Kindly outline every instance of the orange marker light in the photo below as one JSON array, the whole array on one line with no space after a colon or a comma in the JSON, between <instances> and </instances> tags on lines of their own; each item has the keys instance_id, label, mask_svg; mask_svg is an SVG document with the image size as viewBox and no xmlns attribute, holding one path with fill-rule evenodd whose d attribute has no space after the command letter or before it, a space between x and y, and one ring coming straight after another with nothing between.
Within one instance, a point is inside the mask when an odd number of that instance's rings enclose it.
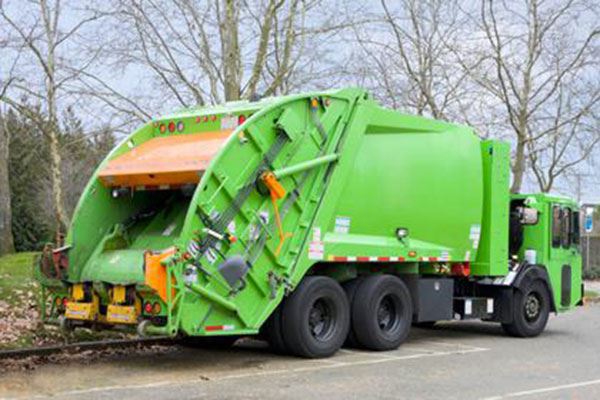
<instances>
[{"instance_id":1,"label":"orange marker light","mask_svg":"<svg viewBox=\"0 0 600 400\"><path fill-rule=\"evenodd\" d=\"M313 108L317 108L319 106L319 102L318 102L317 98L313 98L311 101L311 107Z\"/></svg>"}]
</instances>

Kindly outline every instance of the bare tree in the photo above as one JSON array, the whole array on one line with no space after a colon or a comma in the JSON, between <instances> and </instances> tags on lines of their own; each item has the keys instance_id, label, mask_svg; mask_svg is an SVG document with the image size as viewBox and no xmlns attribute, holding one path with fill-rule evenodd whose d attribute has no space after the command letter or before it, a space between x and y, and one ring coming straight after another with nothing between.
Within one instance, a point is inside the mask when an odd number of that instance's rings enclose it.
<instances>
[{"instance_id":1,"label":"bare tree","mask_svg":"<svg viewBox=\"0 0 600 400\"><path fill-rule=\"evenodd\" d=\"M10 253L14 251L14 241L12 231L12 216L9 171L9 152L10 132L7 128L6 123L2 110L0 108L0 255Z\"/></svg>"},{"instance_id":2,"label":"bare tree","mask_svg":"<svg viewBox=\"0 0 600 400\"><path fill-rule=\"evenodd\" d=\"M562 89L573 86L588 74L595 74L590 68L592 59L599 57L593 45L600 32L594 15L597 11L593 2L585 0L568 0L556 2L537 0L502 2L482 0L476 21L482 33L474 62L465 62L469 57L463 53L459 59L463 67L477 83L499 102L505 111L507 126L512 132L515 146L512 168L513 177L512 192L520 192L527 169L529 153L534 166L534 172L542 190L550 190L556 177L578 163L572 161L563 163L561 168L556 168L557 162L566 159L563 155L576 149L570 145L580 133L578 125L582 116L597 104L597 94L589 97L587 102L569 101L568 113L564 107L566 99L560 97L575 94ZM584 147L580 157L568 157L572 160L584 159L586 152L596 144L592 141ZM548 154L543 148L550 149L550 157L559 157L553 161L544 159ZM544 172L547 178L541 179L541 169L553 168Z\"/></svg>"},{"instance_id":3,"label":"bare tree","mask_svg":"<svg viewBox=\"0 0 600 400\"><path fill-rule=\"evenodd\" d=\"M294 88L295 76L314 67L316 53L338 30L348 26L339 14L329 18L318 13L326 6L315 0L217 0L205 1L183 0L115 0L114 4L116 9L112 23L118 26L118 36L113 37L107 58L115 67L139 71L144 77L151 76L152 97L164 104L164 99L176 99L177 104L185 107L285 93ZM88 79L89 88L98 87ZM154 110L161 105L148 106Z\"/></svg>"},{"instance_id":4,"label":"bare tree","mask_svg":"<svg viewBox=\"0 0 600 400\"><path fill-rule=\"evenodd\" d=\"M7 127L2 107L0 107L0 255L10 253L14 251L14 238L12 232L12 210L9 173L9 155L10 131ZM4 97L12 81L9 77L4 78L0 77L0 100ZM3 55L7 45L4 41L0 41L0 55Z\"/></svg>"},{"instance_id":5,"label":"bare tree","mask_svg":"<svg viewBox=\"0 0 600 400\"><path fill-rule=\"evenodd\" d=\"M462 15L455 1L433 0L404 0L397 2L381 0L382 14L377 24L365 26L363 30L355 29L357 41L362 51L359 57L363 64L365 59L368 66L364 69L374 90L391 106L407 108L420 115L426 114L438 119L463 118L460 112L461 102L468 102L468 74L459 68L453 68L454 49L459 45Z\"/></svg>"},{"instance_id":6,"label":"bare tree","mask_svg":"<svg viewBox=\"0 0 600 400\"><path fill-rule=\"evenodd\" d=\"M572 87L566 88L561 85L558 90L556 102L551 111L550 106L546 107L548 112L553 112L536 131L538 137L536 141L528 141L528 157L531 170L541 191L548 192L554 187L557 179L565 176L568 172L581 166L585 169L587 163L587 168L594 168L591 158L595 150L599 149L600 137L600 122L597 105L600 104L600 87L592 88L591 93L589 87ZM578 188L579 193L582 188Z\"/></svg>"},{"instance_id":7,"label":"bare tree","mask_svg":"<svg viewBox=\"0 0 600 400\"><path fill-rule=\"evenodd\" d=\"M78 79L95 57L79 61L73 56L69 57L62 53L79 40L79 33L85 26L101 17L98 13L81 10L71 13L70 19L77 15L76 21L63 22L64 7L60 0L35 0L22 7L17 7L13 4L9 13L7 4L0 2L0 18L6 27L8 38L7 42L15 51L15 67L11 71L15 73L8 78L12 81L11 89L6 91L0 99L25 117L31 120L46 137L50 156L50 175L53 211L59 229L65 229L70 222L64 208L63 192L60 173L62 160L59 144L59 134L58 118L60 97L70 83ZM40 106L42 113L34 111L31 101Z\"/></svg>"}]
</instances>

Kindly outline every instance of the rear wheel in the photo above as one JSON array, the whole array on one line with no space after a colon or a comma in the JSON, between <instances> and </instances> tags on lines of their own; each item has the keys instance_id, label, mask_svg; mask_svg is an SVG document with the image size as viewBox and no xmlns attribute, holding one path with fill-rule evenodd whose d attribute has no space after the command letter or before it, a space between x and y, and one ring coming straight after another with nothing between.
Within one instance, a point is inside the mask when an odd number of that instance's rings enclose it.
<instances>
[{"instance_id":1,"label":"rear wheel","mask_svg":"<svg viewBox=\"0 0 600 400\"><path fill-rule=\"evenodd\" d=\"M350 317L348 301L342 287L333 279L321 276L309 276L304 279L289 298L287 299L282 311L282 331L287 349L294 355L310 358L328 357L334 354L342 345L347 336L350 323Z\"/></svg>"},{"instance_id":2,"label":"rear wheel","mask_svg":"<svg viewBox=\"0 0 600 400\"><path fill-rule=\"evenodd\" d=\"M388 350L397 348L408 336L412 320L412 302L408 288L398 277L391 275L377 275L366 278L356 290L352 311L352 322L357 341L366 348L373 350Z\"/></svg>"},{"instance_id":3,"label":"rear wheel","mask_svg":"<svg viewBox=\"0 0 600 400\"><path fill-rule=\"evenodd\" d=\"M356 278L343 283L342 287L343 287L347 297L350 309L352 310L356 291L358 287L362 281L362 278ZM356 338L356 336L352 327L352 322L351 322L349 331L347 337L345 341L344 346L354 348L359 347L359 344Z\"/></svg>"},{"instance_id":4,"label":"rear wheel","mask_svg":"<svg viewBox=\"0 0 600 400\"><path fill-rule=\"evenodd\" d=\"M282 326L282 316L281 311L285 305L283 300L282 303L278 306L265 323L263 329L264 337L268 343L272 351L278 354L283 354L287 353L287 348L283 337Z\"/></svg>"},{"instance_id":5,"label":"rear wheel","mask_svg":"<svg viewBox=\"0 0 600 400\"><path fill-rule=\"evenodd\" d=\"M544 330L548 320L550 311L550 296L545 284L539 280L531 282L521 289L516 289L514 293L513 312L513 322L509 324L502 324L503 329L510 335L518 337L533 337L538 335Z\"/></svg>"}]
</instances>

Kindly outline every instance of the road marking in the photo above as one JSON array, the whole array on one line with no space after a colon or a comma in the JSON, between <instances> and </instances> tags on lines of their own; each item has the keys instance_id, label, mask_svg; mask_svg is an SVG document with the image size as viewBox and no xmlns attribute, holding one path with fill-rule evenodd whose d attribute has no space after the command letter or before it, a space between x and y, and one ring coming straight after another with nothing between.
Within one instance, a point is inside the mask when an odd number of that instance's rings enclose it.
<instances>
[{"instance_id":1,"label":"road marking","mask_svg":"<svg viewBox=\"0 0 600 400\"><path fill-rule=\"evenodd\" d=\"M490 350L486 348L475 347L462 350L429 352L420 354L414 354L402 356L395 356L388 354L379 353L377 358L371 358L366 360L352 361L339 361L332 360L331 363L319 363L319 365L267 371L257 371L235 374L213 377L208 377L204 376L200 379L182 380L184 381L170 380L142 384L124 385L120 385L97 387L59 392L47 395L43 395L29 396L28 398L44 399L59 396L66 396L81 395L102 392L142 389L150 389L160 387L166 387L176 385L189 385L203 383L210 381L220 381L286 374L293 373L310 372L349 367L371 365L375 364L449 355L459 355L480 352ZM342 352L361 354L374 354L372 353L357 352L343 349Z\"/></svg>"},{"instance_id":2,"label":"road marking","mask_svg":"<svg viewBox=\"0 0 600 400\"><path fill-rule=\"evenodd\" d=\"M455 347L461 347L469 349L486 349L480 347L458 343L440 341L428 340L423 340L422 343L428 343L446 346Z\"/></svg>"},{"instance_id":3,"label":"road marking","mask_svg":"<svg viewBox=\"0 0 600 400\"><path fill-rule=\"evenodd\" d=\"M523 397L533 395L551 392L583 387L596 385L600 385L600 379L595 380L586 381L575 383L562 385L543 388L536 389L525 391L515 392L502 395L484 398L483 400L496 400L519 397Z\"/></svg>"}]
</instances>

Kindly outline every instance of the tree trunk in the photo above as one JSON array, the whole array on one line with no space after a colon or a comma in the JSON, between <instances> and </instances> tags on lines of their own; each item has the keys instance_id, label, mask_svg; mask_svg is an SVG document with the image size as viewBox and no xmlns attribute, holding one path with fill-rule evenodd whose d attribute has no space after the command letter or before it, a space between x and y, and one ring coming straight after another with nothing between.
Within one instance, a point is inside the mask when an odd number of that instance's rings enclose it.
<instances>
[{"instance_id":1,"label":"tree trunk","mask_svg":"<svg viewBox=\"0 0 600 400\"><path fill-rule=\"evenodd\" d=\"M63 200L63 196L61 176L62 157L61 157L58 138L55 130L54 129L49 133L50 155L51 183L52 189L54 213L57 224L57 230L64 233L69 224L69 220L64 209Z\"/></svg>"},{"instance_id":2,"label":"tree trunk","mask_svg":"<svg viewBox=\"0 0 600 400\"><path fill-rule=\"evenodd\" d=\"M518 139L515 152L514 163L512 167L513 178L513 182L511 188L511 193L519 193L521 189L522 184L526 166L525 141L523 137L518 137Z\"/></svg>"},{"instance_id":3,"label":"tree trunk","mask_svg":"<svg viewBox=\"0 0 600 400\"><path fill-rule=\"evenodd\" d=\"M4 128L6 127L0 116L0 256L14 251L14 240L12 232L12 219L11 200L9 180L9 132Z\"/></svg>"},{"instance_id":4,"label":"tree trunk","mask_svg":"<svg viewBox=\"0 0 600 400\"><path fill-rule=\"evenodd\" d=\"M224 0L225 13L224 20L221 29L222 33L224 66L224 88L226 101L234 101L240 99L241 57L240 53L238 31L238 26L239 22L238 17L237 3L233 0Z\"/></svg>"}]
</instances>

